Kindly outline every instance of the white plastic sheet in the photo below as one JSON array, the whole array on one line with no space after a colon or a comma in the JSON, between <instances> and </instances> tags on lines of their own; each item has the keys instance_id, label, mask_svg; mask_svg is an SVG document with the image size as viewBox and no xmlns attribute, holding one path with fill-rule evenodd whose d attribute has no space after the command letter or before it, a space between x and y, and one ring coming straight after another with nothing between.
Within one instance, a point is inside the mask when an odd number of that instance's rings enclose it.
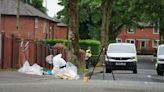
<instances>
[{"instance_id":1,"label":"white plastic sheet","mask_svg":"<svg viewBox=\"0 0 164 92\"><path fill-rule=\"evenodd\" d=\"M38 65L39 64L33 64L31 67L28 61L25 61L25 63L23 65L18 71L19 72L27 74L41 75L43 75L43 68Z\"/></svg>"},{"instance_id":2,"label":"white plastic sheet","mask_svg":"<svg viewBox=\"0 0 164 92\"><path fill-rule=\"evenodd\" d=\"M52 68L51 72L53 75L58 77L61 78L69 80L71 80L75 79L75 80L79 79L79 75L77 73L77 67L70 62L67 62L63 59L61 54L59 54L53 57L53 70ZM43 68L38 65L39 64L33 64L31 67L28 61L25 61L25 62L22 67L17 71L19 72L28 74L43 75Z\"/></svg>"},{"instance_id":3,"label":"white plastic sheet","mask_svg":"<svg viewBox=\"0 0 164 92\"><path fill-rule=\"evenodd\" d=\"M70 62L67 62L66 67L66 71L72 78L77 80L78 78L79 80L79 75L77 75L77 67Z\"/></svg>"},{"instance_id":4,"label":"white plastic sheet","mask_svg":"<svg viewBox=\"0 0 164 92\"><path fill-rule=\"evenodd\" d=\"M25 61L23 65L18 71L18 72L22 72L23 73L29 71L30 67L30 65L28 61Z\"/></svg>"}]
</instances>

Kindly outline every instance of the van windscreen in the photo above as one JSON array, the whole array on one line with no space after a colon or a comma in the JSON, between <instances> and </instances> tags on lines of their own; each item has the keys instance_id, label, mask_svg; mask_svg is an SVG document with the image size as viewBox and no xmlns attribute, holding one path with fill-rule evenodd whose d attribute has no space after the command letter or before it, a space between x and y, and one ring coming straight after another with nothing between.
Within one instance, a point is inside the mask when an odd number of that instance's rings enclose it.
<instances>
[{"instance_id":1,"label":"van windscreen","mask_svg":"<svg viewBox=\"0 0 164 92\"><path fill-rule=\"evenodd\" d=\"M110 45L108 48L107 53L136 53L135 47L132 45Z\"/></svg>"},{"instance_id":2,"label":"van windscreen","mask_svg":"<svg viewBox=\"0 0 164 92\"><path fill-rule=\"evenodd\" d=\"M158 55L164 55L164 46L162 46L158 48Z\"/></svg>"}]
</instances>

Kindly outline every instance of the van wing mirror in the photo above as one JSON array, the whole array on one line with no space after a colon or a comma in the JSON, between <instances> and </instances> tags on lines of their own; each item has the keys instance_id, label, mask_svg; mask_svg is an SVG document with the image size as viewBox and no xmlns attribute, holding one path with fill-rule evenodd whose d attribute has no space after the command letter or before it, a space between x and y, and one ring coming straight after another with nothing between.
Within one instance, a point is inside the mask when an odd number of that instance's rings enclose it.
<instances>
[{"instance_id":1,"label":"van wing mirror","mask_svg":"<svg viewBox=\"0 0 164 92\"><path fill-rule=\"evenodd\" d=\"M157 53L153 53L153 56L156 57L157 57Z\"/></svg>"}]
</instances>

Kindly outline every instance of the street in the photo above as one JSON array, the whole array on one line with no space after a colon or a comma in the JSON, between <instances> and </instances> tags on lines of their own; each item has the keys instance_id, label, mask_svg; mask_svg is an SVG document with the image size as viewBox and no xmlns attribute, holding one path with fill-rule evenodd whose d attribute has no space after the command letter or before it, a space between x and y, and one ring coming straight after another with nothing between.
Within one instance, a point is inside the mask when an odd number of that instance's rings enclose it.
<instances>
[{"instance_id":1,"label":"street","mask_svg":"<svg viewBox=\"0 0 164 92\"><path fill-rule=\"evenodd\" d=\"M153 62L152 56L147 57L143 57L139 56L137 67L138 67L138 72L137 74L133 74L133 72L131 71L117 71L119 70L113 71L113 73L114 77L116 81L139 81L147 83L148 82L157 82L164 83L164 76L158 76L155 69L155 59ZM103 80L103 73L98 73L92 76L92 80ZM114 80L112 74L112 73L105 73L104 76L105 80Z\"/></svg>"},{"instance_id":2,"label":"street","mask_svg":"<svg viewBox=\"0 0 164 92\"><path fill-rule=\"evenodd\" d=\"M98 73L93 75L91 80L90 80L86 83L87 82L83 82L83 78L82 78L78 80L72 80L70 81L57 78L55 78L52 74L51 76L45 75L44 76L30 75L19 73L16 71L1 71L0 74L0 92L90 92L88 91L95 92L163 92L164 88L164 76L158 76L156 73L154 66L154 62L149 58L143 59L139 59L138 66L138 73L133 75L132 71L114 71L113 73L115 77L116 80L113 80L112 75L113 74L105 74L105 80L103 80L103 73Z\"/></svg>"}]
</instances>

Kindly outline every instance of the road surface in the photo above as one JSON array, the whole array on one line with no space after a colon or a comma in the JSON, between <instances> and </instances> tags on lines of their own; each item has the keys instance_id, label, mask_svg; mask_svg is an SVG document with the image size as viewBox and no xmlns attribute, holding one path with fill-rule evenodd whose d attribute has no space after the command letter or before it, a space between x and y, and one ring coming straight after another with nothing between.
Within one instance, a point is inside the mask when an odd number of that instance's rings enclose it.
<instances>
[{"instance_id":1,"label":"road surface","mask_svg":"<svg viewBox=\"0 0 164 92\"><path fill-rule=\"evenodd\" d=\"M117 80L113 80L111 74L105 74L105 80L102 80L102 73L95 74L92 79L87 82L83 82L83 79L70 81L66 80L58 79L51 75L52 76L41 76L22 74L15 71L0 71L0 92L164 92L164 76L157 76L154 66L154 62L150 61L146 59L141 59L138 64L138 73L133 75L131 71L114 71L114 75L116 79Z\"/></svg>"}]
</instances>

